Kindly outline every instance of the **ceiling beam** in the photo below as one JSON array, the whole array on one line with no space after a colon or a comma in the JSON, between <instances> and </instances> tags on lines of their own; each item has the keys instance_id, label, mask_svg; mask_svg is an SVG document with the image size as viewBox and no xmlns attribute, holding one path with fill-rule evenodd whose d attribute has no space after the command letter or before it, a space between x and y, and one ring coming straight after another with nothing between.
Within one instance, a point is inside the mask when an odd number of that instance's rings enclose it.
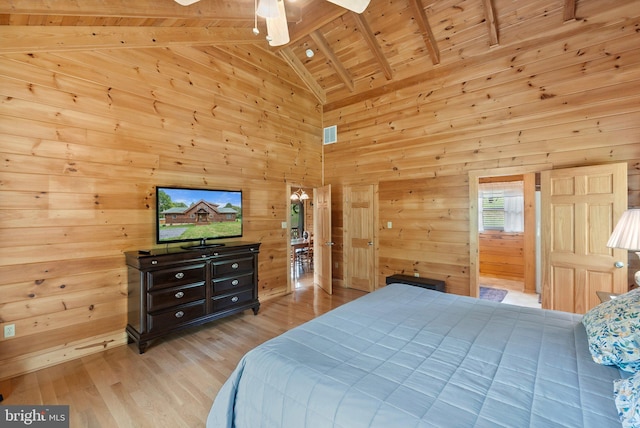
<instances>
[{"instance_id":1,"label":"ceiling beam","mask_svg":"<svg viewBox=\"0 0 640 428\"><path fill-rule=\"evenodd\" d=\"M499 40L495 13L492 0L483 0L484 7L485 13L485 19L487 23L488 27L489 33L490 46L495 46L499 44Z\"/></svg>"},{"instance_id":2,"label":"ceiling beam","mask_svg":"<svg viewBox=\"0 0 640 428\"><path fill-rule=\"evenodd\" d=\"M300 20L294 24L290 24L289 28L290 38L290 46L306 37L312 32L319 29L349 12L348 10L327 1L322 0L312 2L302 10L302 15Z\"/></svg>"},{"instance_id":3,"label":"ceiling beam","mask_svg":"<svg viewBox=\"0 0 640 428\"><path fill-rule=\"evenodd\" d=\"M355 89L353 80L349 72L345 68L342 63L337 57L332 49L327 42L323 35L317 29L311 33L309 35L316 44L320 50L329 60L332 66L343 82L352 93Z\"/></svg>"},{"instance_id":4,"label":"ceiling beam","mask_svg":"<svg viewBox=\"0 0 640 428\"><path fill-rule=\"evenodd\" d=\"M316 81L296 56L291 48L286 46L279 50L279 53L283 58L322 104L326 104L327 100L326 94L324 90Z\"/></svg>"},{"instance_id":5,"label":"ceiling beam","mask_svg":"<svg viewBox=\"0 0 640 428\"><path fill-rule=\"evenodd\" d=\"M391 80L393 77L393 72L388 62L366 20L362 14L351 12L351 14L355 21L357 27L375 58L382 69L387 80Z\"/></svg>"},{"instance_id":6,"label":"ceiling beam","mask_svg":"<svg viewBox=\"0 0 640 428\"><path fill-rule=\"evenodd\" d=\"M409 3L414 12L414 18L419 27L427 49L434 65L440 63L440 53L432 30L430 26L421 0L409 0Z\"/></svg>"},{"instance_id":7,"label":"ceiling beam","mask_svg":"<svg viewBox=\"0 0 640 428\"><path fill-rule=\"evenodd\" d=\"M172 0L91 0L71 1L49 0L3 0L0 4L0 14L29 15L53 15L76 16L150 18L188 19L215 20L237 20L246 21L254 19L255 5L253 0L235 0L231 2L226 2L203 0L188 6L182 6ZM287 18L291 23L301 20L301 12L300 7L293 5L287 5Z\"/></svg>"},{"instance_id":8,"label":"ceiling beam","mask_svg":"<svg viewBox=\"0 0 640 428\"><path fill-rule=\"evenodd\" d=\"M564 0L564 5L563 18L564 22L570 21L576 19L576 0Z\"/></svg>"},{"instance_id":9,"label":"ceiling beam","mask_svg":"<svg viewBox=\"0 0 640 428\"><path fill-rule=\"evenodd\" d=\"M186 45L255 44L257 40L250 30L230 28L178 27L134 27L80 26L65 27L53 26L0 26L0 53L13 53L102 49L129 48L167 47L177 45Z\"/></svg>"}]
</instances>

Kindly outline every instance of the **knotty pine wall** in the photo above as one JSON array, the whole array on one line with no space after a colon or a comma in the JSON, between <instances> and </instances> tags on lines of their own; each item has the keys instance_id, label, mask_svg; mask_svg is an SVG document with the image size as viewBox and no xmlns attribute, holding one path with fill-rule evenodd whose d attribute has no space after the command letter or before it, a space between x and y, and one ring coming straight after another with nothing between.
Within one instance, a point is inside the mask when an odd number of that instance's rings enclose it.
<instances>
[{"instance_id":1,"label":"knotty pine wall","mask_svg":"<svg viewBox=\"0 0 640 428\"><path fill-rule=\"evenodd\" d=\"M338 125L338 143L325 147L325 179L333 188L334 262L342 260L342 185L379 183L379 285L384 285L384 278L397 272L446 280L447 292L469 295L469 229L468 172L474 170L535 165L557 168L613 162L628 162L629 206L640 207L640 11L637 1L623 2L582 0L577 3L579 20L562 24L562 11L544 9L539 1L522 11L521 20L508 16L497 16L498 23L502 22L499 46L489 48L487 36L478 37L474 43L441 50L441 63L407 84L387 84L387 92L377 89L325 105L324 126ZM636 256L630 253L631 271L640 269ZM506 3L498 0L495 11L508 10ZM343 281L340 267L333 272L337 282ZM387 222L393 220L393 229L386 229Z\"/></svg>"},{"instance_id":2,"label":"knotty pine wall","mask_svg":"<svg viewBox=\"0 0 640 428\"><path fill-rule=\"evenodd\" d=\"M285 254L290 240L281 225L290 212L286 183L314 187L321 184L321 109L302 84L283 80L213 48L179 48L165 49L135 49L0 55L0 149L3 167L0 176L0 325L16 324L16 337L0 340L0 379L125 343L127 277L123 252L154 246L155 185L219 187L244 190L244 240L262 242L259 258L259 296L262 300L285 292L290 264ZM285 69L284 62L264 66Z\"/></svg>"}]
</instances>

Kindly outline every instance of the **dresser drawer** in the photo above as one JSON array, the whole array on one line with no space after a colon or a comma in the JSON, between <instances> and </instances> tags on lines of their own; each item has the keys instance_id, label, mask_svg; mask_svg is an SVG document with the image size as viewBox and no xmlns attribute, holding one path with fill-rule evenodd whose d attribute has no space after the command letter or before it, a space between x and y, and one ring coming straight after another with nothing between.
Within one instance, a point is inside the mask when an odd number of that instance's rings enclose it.
<instances>
[{"instance_id":1,"label":"dresser drawer","mask_svg":"<svg viewBox=\"0 0 640 428\"><path fill-rule=\"evenodd\" d=\"M232 290L239 290L243 288L251 287L253 284L253 272L250 273L242 274L224 278L225 279L214 279L213 284L213 291L215 295L226 293Z\"/></svg>"},{"instance_id":2,"label":"dresser drawer","mask_svg":"<svg viewBox=\"0 0 640 428\"><path fill-rule=\"evenodd\" d=\"M195 284L167 289L162 289L159 291L148 292L148 311L151 312L200 300L205 298L205 287L203 282Z\"/></svg>"},{"instance_id":3,"label":"dresser drawer","mask_svg":"<svg viewBox=\"0 0 640 428\"><path fill-rule=\"evenodd\" d=\"M149 289L153 289L173 287L177 286L197 283L205 281L205 263L195 265L182 266L147 272Z\"/></svg>"},{"instance_id":4,"label":"dresser drawer","mask_svg":"<svg viewBox=\"0 0 640 428\"><path fill-rule=\"evenodd\" d=\"M205 315L205 301L198 301L186 305L182 305L169 310L162 311L148 315L149 319L149 329L152 333L155 330L161 330L169 328L173 328L189 322Z\"/></svg>"},{"instance_id":5,"label":"dresser drawer","mask_svg":"<svg viewBox=\"0 0 640 428\"><path fill-rule=\"evenodd\" d=\"M248 257L244 258L237 258L230 260L213 261L212 265L213 273L213 277L218 277L227 275L231 275L239 273L245 273L253 271L253 257Z\"/></svg>"},{"instance_id":6,"label":"dresser drawer","mask_svg":"<svg viewBox=\"0 0 640 428\"><path fill-rule=\"evenodd\" d=\"M253 300L253 290L249 289L241 292L231 294L213 299L213 310L215 311L233 307L233 306L242 304Z\"/></svg>"}]
</instances>

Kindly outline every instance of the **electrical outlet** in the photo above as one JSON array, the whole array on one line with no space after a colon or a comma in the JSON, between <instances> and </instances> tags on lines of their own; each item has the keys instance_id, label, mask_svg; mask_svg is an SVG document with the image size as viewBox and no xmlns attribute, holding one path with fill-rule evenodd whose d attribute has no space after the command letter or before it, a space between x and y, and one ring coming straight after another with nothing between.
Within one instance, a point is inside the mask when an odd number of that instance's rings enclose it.
<instances>
[{"instance_id":1,"label":"electrical outlet","mask_svg":"<svg viewBox=\"0 0 640 428\"><path fill-rule=\"evenodd\" d=\"M417 277L421 277L420 276L419 272L414 272L414 277L419 278Z\"/></svg>"},{"instance_id":2,"label":"electrical outlet","mask_svg":"<svg viewBox=\"0 0 640 428\"><path fill-rule=\"evenodd\" d=\"M393 222L389 221L387 223L387 229L392 229L393 224L391 223Z\"/></svg>"},{"instance_id":3,"label":"electrical outlet","mask_svg":"<svg viewBox=\"0 0 640 428\"><path fill-rule=\"evenodd\" d=\"M4 326L4 338L9 338L15 336L16 333L15 328L15 324L8 324Z\"/></svg>"}]
</instances>

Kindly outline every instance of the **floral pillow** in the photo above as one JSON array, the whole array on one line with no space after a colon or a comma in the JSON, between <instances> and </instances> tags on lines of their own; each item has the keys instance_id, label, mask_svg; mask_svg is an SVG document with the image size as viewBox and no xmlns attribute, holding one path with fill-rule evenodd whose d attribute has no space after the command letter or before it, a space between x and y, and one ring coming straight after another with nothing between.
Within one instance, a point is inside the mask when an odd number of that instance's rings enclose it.
<instances>
[{"instance_id":1,"label":"floral pillow","mask_svg":"<svg viewBox=\"0 0 640 428\"><path fill-rule=\"evenodd\" d=\"M586 330L591 354L595 362L605 365L617 365L620 369L634 373L640 369L640 287L595 307L583 317L582 322Z\"/></svg>"},{"instance_id":2,"label":"floral pillow","mask_svg":"<svg viewBox=\"0 0 640 428\"><path fill-rule=\"evenodd\" d=\"M640 426L640 371L633 376L627 379L622 379L614 381L614 392L615 402L623 428L636 428Z\"/></svg>"}]
</instances>

